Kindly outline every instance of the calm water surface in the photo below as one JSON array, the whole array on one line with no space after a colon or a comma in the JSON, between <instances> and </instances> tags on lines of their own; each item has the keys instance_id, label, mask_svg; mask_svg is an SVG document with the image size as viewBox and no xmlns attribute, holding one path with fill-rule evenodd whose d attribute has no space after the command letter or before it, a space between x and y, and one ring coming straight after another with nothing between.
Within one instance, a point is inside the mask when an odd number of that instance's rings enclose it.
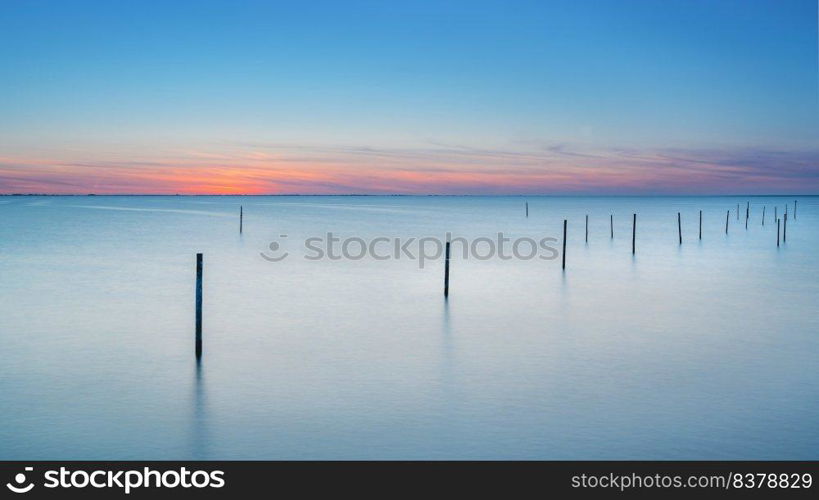
<instances>
[{"instance_id":1,"label":"calm water surface","mask_svg":"<svg viewBox=\"0 0 819 500\"><path fill-rule=\"evenodd\" d=\"M793 211L793 198L762 197L598 198L564 197L0 197L0 459L526 459L819 459L819 315L819 197L799 197L797 219L788 221L788 242L777 248L773 209ZM442 298L443 263L437 259L421 269L414 260L307 261L300 256L303 239L331 231L343 238L443 236L447 231L463 237L561 237L563 218L570 220L566 273L558 260L475 260L453 255L450 299ZM195 252L205 253L205 354L198 367L193 356ZM273 264L260 256L275 239L292 255ZM638 213L637 255L631 255L631 213ZM677 211L682 213L683 245L677 242ZM244 233L238 233L238 205L244 205ZM703 238L697 240L698 211L703 210ZM584 215L590 215L589 242L584 242ZM744 224L745 201L752 203L748 230ZM731 210L729 234L725 235L725 211ZM614 239L610 239L609 214L614 214Z\"/></svg>"}]
</instances>

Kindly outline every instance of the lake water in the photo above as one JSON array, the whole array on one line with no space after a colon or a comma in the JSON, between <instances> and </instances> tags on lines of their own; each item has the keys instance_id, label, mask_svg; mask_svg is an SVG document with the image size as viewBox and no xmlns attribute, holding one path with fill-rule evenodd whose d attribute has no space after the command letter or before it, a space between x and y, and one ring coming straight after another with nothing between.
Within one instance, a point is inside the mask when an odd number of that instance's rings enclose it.
<instances>
[{"instance_id":1,"label":"lake water","mask_svg":"<svg viewBox=\"0 0 819 500\"><path fill-rule=\"evenodd\" d=\"M819 197L113 197L0 197L0 459L819 459ZM567 270L561 272L560 259L466 259L453 247L449 300L443 298L443 260L420 264L412 259L306 260L301 254L304 239L332 232L342 238L465 237L562 238L562 219L568 219ZM204 355L199 366L194 357L195 253L204 253ZM792 211L798 198L797 218L788 221L787 242L777 248L773 209ZM273 240L291 255L277 263L263 258ZM638 213L636 255L631 254L631 213ZM682 214L683 245L678 243L677 212ZM588 244L584 242L584 215L590 215ZM699 209L703 211L702 241L697 239ZM239 205L244 207L243 233L239 235ZM751 202L748 230L744 222L746 200ZM731 210L728 236L725 232L726 210ZM614 239L610 238L610 214L614 214Z\"/></svg>"}]
</instances>

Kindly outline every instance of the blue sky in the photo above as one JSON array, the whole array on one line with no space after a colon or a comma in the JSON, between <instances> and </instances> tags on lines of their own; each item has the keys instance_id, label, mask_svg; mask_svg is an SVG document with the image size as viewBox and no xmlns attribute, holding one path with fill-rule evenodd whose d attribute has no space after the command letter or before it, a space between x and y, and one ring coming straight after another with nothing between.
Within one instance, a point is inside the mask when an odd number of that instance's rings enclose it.
<instances>
[{"instance_id":1,"label":"blue sky","mask_svg":"<svg viewBox=\"0 0 819 500\"><path fill-rule=\"evenodd\" d=\"M817 2L796 0L453 2L277 2L233 1L161 2L48 2L5 0L0 4L0 192L35 190L55 192L95 189L105 192L155 191L160 192L515 192L532 185L540 192L726 192L741 186L753 192L755 183L725 182L698 166L691 174L703 176L702 186L689 186L674 174L663 184L670 150L691 164L714 163L717 171L728 156L737 168L761 157L772 158L769 171L752 169L759 189L769 188L777 170L788 171L778 188L819 190L819 84L817 66ZM641 158L638 177L622 157L624 150ZM512 159L524 156L531 159L523 167ZM620 172L629 182L614 182Z\"/></svg>"}]
</instances>

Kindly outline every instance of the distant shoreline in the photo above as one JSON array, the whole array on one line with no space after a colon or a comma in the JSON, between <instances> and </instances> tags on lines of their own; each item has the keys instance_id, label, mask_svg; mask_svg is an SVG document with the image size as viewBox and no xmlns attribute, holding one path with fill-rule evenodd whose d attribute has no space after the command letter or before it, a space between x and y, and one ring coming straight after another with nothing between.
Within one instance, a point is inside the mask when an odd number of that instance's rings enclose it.
<instances>
[{"instance_id":1,"label":"distant shoreline","mask_svg":"<svg viewBox=\"0 0 819 500\"><path fill-rule=\"evenodd\" d=\"M362 194L212 194L147 194L143 193L121 194L99 194L95 193L81 194L14 193L13 193L0 193L0 197L136 197L490 197L531 198L551 197L555 198L584 197L619 198L698 197L748 197L752 198L773 197L815 197L819 194L682 194Z\"/></svg>"}]
</instances>

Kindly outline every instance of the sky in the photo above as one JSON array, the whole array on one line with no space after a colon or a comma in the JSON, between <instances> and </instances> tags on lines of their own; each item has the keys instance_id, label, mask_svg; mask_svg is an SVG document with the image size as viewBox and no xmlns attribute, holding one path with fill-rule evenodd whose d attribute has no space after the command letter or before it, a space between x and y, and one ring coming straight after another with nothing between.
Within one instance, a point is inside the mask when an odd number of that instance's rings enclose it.
<instances>
[{"instance_id":1,"label":"sky","mask_svg":"<svg viewBox=\"0 0 819 500\"><path fill-rule=\"evenodd\" d=\"M132 194L819 194L819 46L817 0L726 0L354 1L68 1L0 0L0 193Z\"/></svg>"}]
</instances>

